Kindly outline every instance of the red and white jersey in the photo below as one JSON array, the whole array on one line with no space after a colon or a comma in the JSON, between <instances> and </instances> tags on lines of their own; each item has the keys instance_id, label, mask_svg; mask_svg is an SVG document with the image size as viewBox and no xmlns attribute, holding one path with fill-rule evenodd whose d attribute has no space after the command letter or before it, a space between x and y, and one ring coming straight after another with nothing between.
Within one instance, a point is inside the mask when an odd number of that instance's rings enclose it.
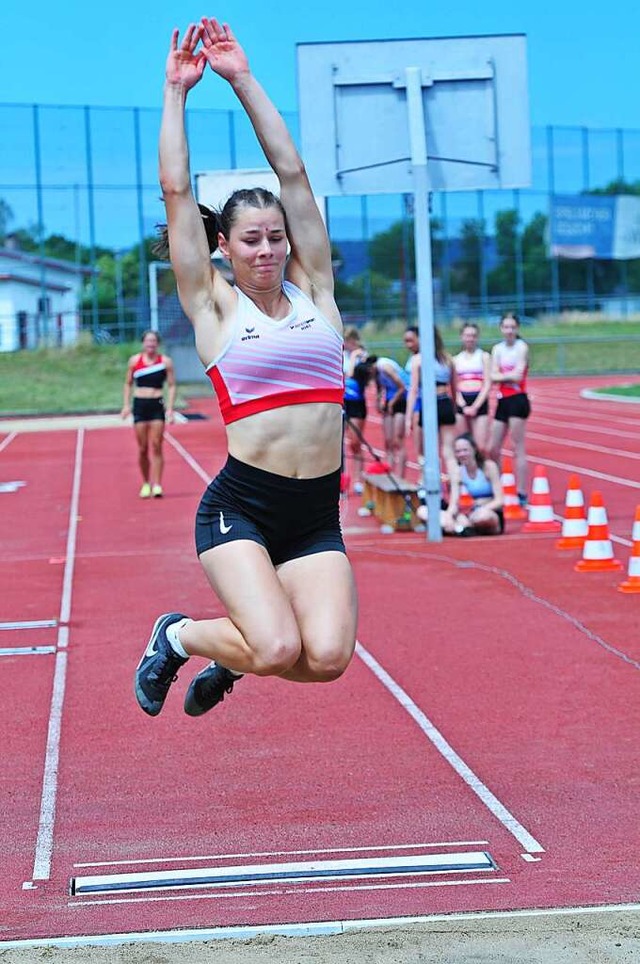
<instances>
[{"instance_id":1,"label":"red and white jersey","mask_svg":"<svg viewBox=\"0 0 640 964\"><path fill-rule=\"evenodd\" d=\"M162 355L158 355L153 363L149 363L145 358L144 353L140 353L137 357L132 369L132 376L135 387L144 388L154 388L161 389L167 378L167 374L166 363Z\"/></svg>"},{"instance_id":2,"label":"red and white jersey","mask_svg":"<svg viewBox=\"0 0 640 964\"><path fill-rule=\"evenodd\" d=\"M331 402L342 406L344 387L342 337L304 293L292 283L284 281L283 290L291 305L291 310L285 319L274 320L267 316L237 287L238 307L233 332L229 341L220 354L206 369L217 395L223 420L227 424L257 413L290 405L314 402Z\"/></svg>"},{"instance_id":3,"label":"red and white jersey","mask_svg":"<svg viewBox=\"0 0 640 964\"><path fill-rule=\"evenodd\" d=\"M518 338L512 346L503 341L494 346L492 350L493 359L497 360L499 373L507 376L521 366L526 357L526 343ZM510 381L498 383L497 398L506 398L518 394L526 393L526 380L528 367L526 363L520 381Z\"/></svg>"},{"instance_id":4,"label":"red and white jersey","mask_svg":"<svg viewBox=\"0 0 640 964\"><path fill-rule=\"evenodd\" d=\"M472 385L478 382L482 383L484 380L484 361L485 353L481 348L477 348L474 352L470 353L463 350L454 357L454 365L457 376L457 387L462 392L470 390L464 386Z\"/></svg>"}]
</instances>

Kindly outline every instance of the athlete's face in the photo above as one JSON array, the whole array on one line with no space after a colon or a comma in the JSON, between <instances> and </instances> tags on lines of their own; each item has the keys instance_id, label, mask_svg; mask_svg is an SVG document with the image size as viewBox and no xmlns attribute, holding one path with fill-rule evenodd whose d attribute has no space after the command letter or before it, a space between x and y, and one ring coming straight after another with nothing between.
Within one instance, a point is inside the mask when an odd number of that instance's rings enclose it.
<instances>
[{"instance_id":1,"label":"athlete's face","mask_svg":"<svg viewBox=\"0 0 640 964\"><path fill-rule=\"evenodd\" d=\"M461 341L463 349L470 352L474 351L477 347L478 341L478 333L476 329L468 325L467 327L463 328L461 334Z\"/></svg>"},{"instance_id":2,"label":"athlete's face","mask_svg":"<svg viewBox=\"0 0 640 964\"><path fill-rule=\"evenodd\" d=\"M157 336L152 333L147 333L142 342L143 352L149 356L153 356L157 353L159 344Z\"/></svg>"},{"instance_id":3,"label":"athlete's face","mask_svg":"<svg viewBox=\"0 0 640 964\"><path fill-rule=\"evenodd\" d=\"M246 206L239 209L228 240L223 235L219 235L219 246L222 254L231 262L236 280L248 282L251 286L268 287L280 282L287 255L287 241L283 215L276 206L263 209Z\"/></svg>"},{"instance_id":4,"label":"athlete's face","mask_svg":"<svg viewBox=\"0 0 640 964\"><path fill-rule=\"evenodd\" d=\"M512 344L517 339L519 324L514 318L508 317L502 320L500 324L500 328L504 338L508 344Z\"/></svg>"},{"instance_id":5,"label":"athlete's face","mask_svg":"<svg viewBox=\"0 0 640 964\"><path fill-rule=\"evenodd\" d=\"M403 339L405 347L413 354L417 353L419 350L419 339L417 334L408 330L404 335Z\"/></svg>"},{"instance_id":6,"label":"athlete's face","mask_svg":"<svg viewBox=\"0 0 640 964\"><path fill-rule=\"evenodd\" d=\"M454 448L455 457L459 464L467 466L472 465L475 461L475 455L472 445L465 439L459 439L455 441Z\"/></svg>"}]
</instances>

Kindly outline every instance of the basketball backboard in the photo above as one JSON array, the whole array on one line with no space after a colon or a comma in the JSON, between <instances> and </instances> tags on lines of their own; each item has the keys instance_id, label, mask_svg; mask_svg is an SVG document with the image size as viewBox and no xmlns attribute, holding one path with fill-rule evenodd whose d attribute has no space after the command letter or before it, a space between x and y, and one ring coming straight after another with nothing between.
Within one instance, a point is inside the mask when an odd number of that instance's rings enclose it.
<instances>
[{"instance_id":1,"label":"basketball backboard","mask_svg":"<svg viewBox=\"0 0 640 964\"><path fill-rule=\"evenodd\" d=\"M493 189L524 187L530 183L530 140L525 35L513 35L297 44L298 88L303 157L314 189L324 195L394 193L413 192L410 136L407 121L407 67L420 70L430 189L434 191Z\"/></svg>"}]
</instances>

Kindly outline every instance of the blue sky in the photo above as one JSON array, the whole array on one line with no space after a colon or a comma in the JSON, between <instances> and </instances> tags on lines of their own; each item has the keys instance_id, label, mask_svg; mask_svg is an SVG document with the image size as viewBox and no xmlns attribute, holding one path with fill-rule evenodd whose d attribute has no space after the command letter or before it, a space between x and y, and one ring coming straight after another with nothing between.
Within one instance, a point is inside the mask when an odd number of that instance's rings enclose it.
<instances>
[{"instance_id":1,"label":"blue sky","mask_svg":"<svg viewBox=\"0 0 640 964\"><path fill-rule=\"evenodd\" d=\"M110 0L106 5L64 0L60 5L31 0L26 9L12 0L1 4L0 27L3 42L0 102L160 107L164 65L171 29L207 13L228 21L247 50L254 71L281 110L296 110L295 46L297 42L426 37L502 33L526 33L528 40L530 114L532 124L583 125L591 127L640 129L637 52L640 33L640 8L629 0L620 0L614 5L575 0L544 4L470 0L430 5L418 0L403 0L397 5L384 0L327 0L320 2L246 0L217 10L162 0ZM229 108L236 104L225 83L202 84L194 93L191 106Z\"/></svg>"}]
</instances>

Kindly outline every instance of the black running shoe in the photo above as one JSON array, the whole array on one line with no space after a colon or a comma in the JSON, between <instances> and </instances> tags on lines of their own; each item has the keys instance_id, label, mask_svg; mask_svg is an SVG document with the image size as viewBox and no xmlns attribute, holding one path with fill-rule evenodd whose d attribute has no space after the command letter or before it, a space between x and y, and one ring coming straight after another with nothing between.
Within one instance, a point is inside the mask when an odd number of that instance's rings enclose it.
<instances>
[{"instance_id":1,"label":"black running shoe","mask_svg":"<svg viewBox=\"0 0 640 964\"><path fill-rule=\"evenodd\" d=\"M224 700L224 696L231 693L235 683L242 676L235 675L225 668L213 662L198 674L192 681L187 691L184 704L184 709L187 714L193 717L202 715Z\"/></svg>"},{"instance_id":2,"label":"black running shoe","mask_svg":"<svg viewBox=\"0 0 640 964\"><path fill-rule=\"evenodd\" d=\"M138 703L144 712L152 716L158 715L162 708L171 683L177 678L177 671L188 659L180 656L172 648L166 636L166 630L170 625L186 618L183 614L173 612L161 615L155 622L149 642L137 668L135 678L135 693Z\"/></svg>"}]
</instances>

